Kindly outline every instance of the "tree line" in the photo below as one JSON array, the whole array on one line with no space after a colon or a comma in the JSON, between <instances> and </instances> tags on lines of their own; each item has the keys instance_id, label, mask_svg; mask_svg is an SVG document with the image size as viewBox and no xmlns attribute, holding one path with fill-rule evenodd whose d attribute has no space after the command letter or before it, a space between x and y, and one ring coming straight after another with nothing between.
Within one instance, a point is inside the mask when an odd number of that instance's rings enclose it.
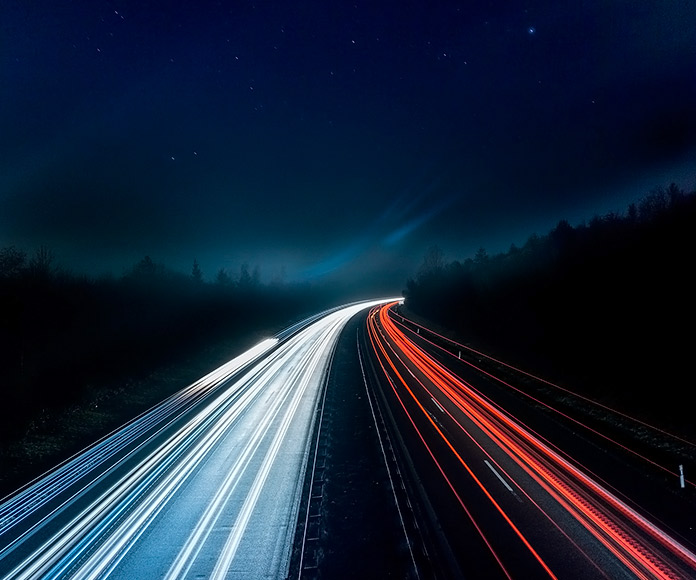
<instances>
[{"instance_id":1,"label":"tree line","mask_svg":"<svg viewBox=\"0 0 696 580\"><path fill-rule=\"evenodd\" d=\"M592 395L634 406L637 413L660 414L668 422L692 423L685 404L691 390L689 379L695 317L696 279L693 274L695 249L696 193L687 194L675 185L655 190L620 213L612 212L573 227L564 219L545 235L532 235L521 248L513 244L508 251L491 256L482 247L471 258L447 262L438 248L430 248L418 273L408 281L404 291L406 307L477 342L487 344L526 365L571 383Z\"/></svg>"},{"instance_id":2,"label":"tree line","mask_svg":"<svg viewBox=\"0 0 696 580\"><path fill-rule=\"evenodd\" d=\"M93 279L71 273L58 266L50 249L42 247L31 254L13 246L0 248L0 393L3 403L0 407L0 436L4 438L18 436L30 421L45 409L60 408L76 402L94 386L109 383L121 385L131 377L145 374L222 338L242 337L256 331L277 330L317 308L330 305L332 296L318 288L298 284L262 283L257 269L244 264L236 277L221 268L213 282L205 282L199 263L194 261L190 275L175 271L147 256L130 267L122 276Z\"/></svg>"}]
</instances>

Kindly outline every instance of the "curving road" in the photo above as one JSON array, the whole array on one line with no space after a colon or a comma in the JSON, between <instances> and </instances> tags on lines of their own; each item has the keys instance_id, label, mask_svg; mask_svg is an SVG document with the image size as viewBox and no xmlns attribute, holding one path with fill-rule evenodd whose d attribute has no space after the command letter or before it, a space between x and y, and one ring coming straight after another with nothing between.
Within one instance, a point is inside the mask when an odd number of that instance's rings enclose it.
<instances>
[{"instance_id":1,"label":"curving road","mask_svg":"<svg viewBox=\"0 0 696 580\"><path fill-rule=\"evenodd\" d=\"M617 578L670 579L696 577L696 558L689 530L682 535L660 523L636 501L617 491L613 461L645 461L646 457L541 400L500 377L501 360L484 369L483 354L473 351L471 361L462 360L463 345L440 346L443 338L394 313L394 301L383 300L355 304L320 313L267 340L173 396L0 503L0 577L10 579L59 578L297 578L342 577L360 569L362 578L398 574L405 578ZM358 335L339 338L348 321L361 311L364 318L353 321ZM321 446L327 477L316 475L316 452ZM333 417L322 431L319 427L325 399ZM652 457L648 466L658 474L666 470ZM660 488L648 487L641 496L654 499ZM643 485L632 481L631 493Z\"/></svg>"},{"instance_id":2,"label":"curving road","mask_svg":"<svg viewBox=\"0 0 696 580\"><path fill-rule=\"evenodd\" d=\"M342 328L353 315L384 301L354 304L317 315L254 348L170 398L4 501L0 506L0 575L7 579L52 578L283 578L287 575L313 426L327 369Z\"/></svg>"},{"instance_id":3,"label":"curving road","mask_svg":"<svg viewBox=\"0 0 696 580\"><path fill-rule=\"evenodd\" d=\"M675 579L696 577L696 556L689 546L654 522L641 507L620 494L575 460L572 449L563 450L485 394L485 382L496 378L488 372L473 381L458 376L435 358L416 325L407 325L393 313L393 304L373 309L368 318L367 337L373 353L373 374L380 380L384 406L390 411L396 439L400 440L405 471L411 470L415 497L419 490L445 540L437 555L442 558L443 576L481 578L608 578Z\"/></svg>"}]
</instances>

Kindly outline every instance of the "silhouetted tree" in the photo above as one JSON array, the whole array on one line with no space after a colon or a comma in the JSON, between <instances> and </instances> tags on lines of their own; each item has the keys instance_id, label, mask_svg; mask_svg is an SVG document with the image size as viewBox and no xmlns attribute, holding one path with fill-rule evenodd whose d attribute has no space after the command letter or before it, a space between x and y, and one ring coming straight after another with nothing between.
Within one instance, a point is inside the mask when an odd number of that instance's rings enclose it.
<instances>
[{"instance_id":1,"label":"silhouetted tree","mask_svg":"<svg viewBox=\"0 0 696 580\"><path fill-rule=\"evenodd\" d=\"M53 263L55 258L54 253L45 246L41 245L34 253L29 262L29 271L32 276L39 278L48 278L53 272Z\"/></svg>"},{"instance_id":2,"label":"silhouetted tree","mask_svg":"<svg viewBox=\"0 0 696 580\"><path fill-rule=\"evenodd\" d=\"M173 271L145 256L119 277L93 281L54 267L54 254L43 246L29 259L25 252L14 247L0 248L0 397L4 404L0 408L0 438L20 436L43 409L54 410L81 401L95 387L108 390L110 385L120 389L130 388L130 379L145 375L222 339L241 338L254 330L279 328L307 312L335 305L335 296L307 286L278 286L271 288L261 284L260 268L241 267L243 292L232 291L232 280L224 269L219 270L216 282L231 289L215 293L204 284L200 290L192 291L194 273ZM5 471L0 468L0 495Z\"/></svg>"},{"instance_id":3,"label":"silhouetted tree","mask_svg":"<svg viewBox=\"0 0 696 580\"><path fill-rule=\"evenodd\" d=\"M199 264L195 258L193 263L191 276L196 283L203 283L203 274Z\"/></svg>"},{"instance_id":4,"label":"silhouetted tree","mask_svg":"<svg viewBox=\"0 0 696 580\"><path fill-rule=\"evenodd\" d=\"M671 183L667 190L667 194L669 198L670 207L674 207L678 205L685 200L686 195L684 191L679 188L675 183Z\"/></svg>"},{"instance_id":5,"label":"silhouetted tree","mask_svg":"<svg viewBox=\"0 0 696 580\"><path fill-rule=\"evenodd\" d=\"M236 285L241 289L247 291L255 289L260 286L260 269L258 265L250 272L249 268L249 264L245 262L241 265L240 270L239 278Z\"/></svg>"},{"instance_id":6,"label":"silhouetted tree","mask_svg":"<svg viewBox=\"0 0 696 580\"><path fill-rule=\"evenodd\" d=\"M628 207L627 214L627 218L629 222L629 223L634 224L638 219L638 211L636 203L631 203Z\"/></svg>"},{"instance_id":7,"label":"silhouetted tree","mask_svg":"<svg viewBox=\"0 0 696 580\"><path fill-rule=\"evenodd\" d=\"M154 262L150 256L147 255L134 265L129 273L124 277L135 281L149 283L163 280L167 275L167 270L164 265Z\"/></svg>"},{"instance_id":8,"label":"silhouetted tree","mask_svg":"<svg viewBox=\"0 0 696 580\"><path fill-rule=\"evenodd\" d=\"M642 221L649 221L665 211L670 205L671 200L669 190L662 188L657 188L639 202L639 214Z\"/></svg>"},{"instance_id":9,"label":"silhouetted tree","mask_svg":"<svg viewBox=\"0 0 696 580\"><path fill-rule=\"evenodd\" d=\"M434 244L433 246L429 247L424 257L423 263L421 265L418 274L419 276L428 276L441 273L445 265L444 254L440 247Z\"/></svg>"},{"instance_id":10,"label":"silhouetted tree","mask_svg":"<svg viewBox=\"0 0 696 580\"><path fill-rule=\"evenodd\" d=\"M224 268L220 268L217 273L215 281L219 286L226 287L230 286L232 282L231 278Z\"/></svg>"},{"instance_id":11,"label":"silhouetted tree","mask_svg":"<svg viewBox=\"0 0 696 580\"><path fill-rule=\"evenodd\" d=\"M134 265L131 272L134 277L151 277L156 274L158 269L156 265L153 261L150 256L146 256Z\"/></svg>"},{"instance_id":12,"label":"silhouetted tree","mask_svg":"<svg viewBox=\"0 0 696 580\"><path fill-rule=\"evenodd\" d=\"M12 246L10 246L0 249L0 279L5 278L15 278L19 276L25 268L26 260L26 253Z\"/></svg>"},{"instance_id":13,"label":"silhouetted tree","mask_svg":"<svg viewBox=\"0 0 696 580\"><path fill-rule=\"evenodd\" d=\"M249 289L252 285L252 278L249 272L249 267L248 263L243 263L240 267L240 273L238 282L238 286L242 289Z\"/></svg>"},{"instance_id":14,"label":"silhouetted tree","mask_svg":"<svg viewBox=\"0 0 696 580\"><path fill-rule=\"evenodd\" d=\"M474 263L479 266L484 265L488 263L489 259L487 252L484 247L480 247L476 252L474 258Z\"/></svg>"},{"instance_id":15,"label":"silhouetted tree","mask_svg":"<svg viewBox=\"0 0 696 580\"><path fill-rule=\"evenodd\" d=\"M696 309L693 305L696 284L688 266L696 248L696 193L686 195L674 184L658 189L628 207L626 217L616 211L593 217L587 227L583 222L574 228L564 219L544 237L534 233L520 250L512 244L508 253L490 256L481 248L470 258L441 267L437 253L425 262L439 264L435 267L421 266L415 279L408 279L404 293L407 308L438 323L549 368L560 369L587 380L586 389L601 389L601 384L615 389L611 395L640 399L656 407L670 400L679 400L683 383L679 377L690 373L691 343L680 338L673 329L675 323L690 329L696 324ZM655 383L671 389L671 397L648 397ZM675 381L664 379L667 372Z\"/></svg>"}]
</instances>

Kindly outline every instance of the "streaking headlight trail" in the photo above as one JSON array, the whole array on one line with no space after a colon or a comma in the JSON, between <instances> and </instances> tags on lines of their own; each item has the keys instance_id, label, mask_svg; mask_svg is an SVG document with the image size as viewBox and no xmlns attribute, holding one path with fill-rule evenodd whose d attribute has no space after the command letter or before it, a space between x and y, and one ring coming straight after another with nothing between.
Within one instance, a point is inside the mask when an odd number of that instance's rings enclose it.
<instances>
[{"instance_id":1,"label":"streaking headlight trail","mask_svg":"<svg viewBox=\"0 0 696 580\"><path fill-rule=\"evenodd\" d=\"M340 333L347 321L360 311L387 301L356 303L312 319L262 343L214 371L26 487L0 505L0 569L5 579L56 578L176 578L285 577L288 568L314 419L328 366Z\"/></svg>"}]
</instances>

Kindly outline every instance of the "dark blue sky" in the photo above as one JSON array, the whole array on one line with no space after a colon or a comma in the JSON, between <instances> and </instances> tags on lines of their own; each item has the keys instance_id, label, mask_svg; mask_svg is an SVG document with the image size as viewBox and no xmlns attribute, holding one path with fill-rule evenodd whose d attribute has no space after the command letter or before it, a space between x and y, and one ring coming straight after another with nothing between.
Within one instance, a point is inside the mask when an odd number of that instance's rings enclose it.
<instances>
[{"instance_id":1,"label":"dark blue sky","mask_svg":"<svg viewBox=\"0 0 696 580\"><path fill-rule=\"evenodd\" d=\"M333 275L392 280L398 290L432 244L440 245L448 258L465 258L482 245L494 253L524 242L532 232L544 233L562 217L574 223L596 214L618 209L655 187L675 181L689 190L696 186L696 5L689 1L527 2L333 1L203 1L5 0L0 28L0 246L14 244L30 251L41 243L54 249L60 263L78 272L119 274L144 255L186 272L196 257L210 279L221 266L235 273L243 262L259 265L265 278L285 273L287 279Z\"/></svg>"}]
</instances>

